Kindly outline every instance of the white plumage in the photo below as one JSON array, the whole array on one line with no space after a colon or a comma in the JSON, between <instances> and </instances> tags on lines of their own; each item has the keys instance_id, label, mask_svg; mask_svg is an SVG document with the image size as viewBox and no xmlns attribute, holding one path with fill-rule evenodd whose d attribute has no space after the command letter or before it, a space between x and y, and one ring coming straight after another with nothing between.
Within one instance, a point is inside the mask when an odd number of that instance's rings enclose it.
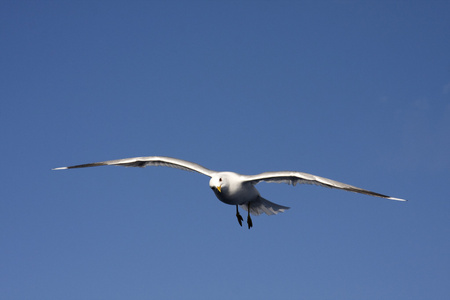
<instances>
[{"instance_id":1,"label":"white plumage","mask_svg":"<svg viewBox=\"0 0 450 300\"><path fill-rule=\"evenodd\" d=\"M247 220L248 228L252 228L252 222L250 214L257 215L264 213L270 215L285 211L288 207L273 203L261 197L255 185L261 181L281 183L287 183L295 186L297 184L312 184L331 188L335 188L398 201L406 201L406 200L392 197L377 193L333 180L306 173L290 171L267 172L255 175L243 175L232 172L219 172L208 169L195 163L175 158L154 156L121 159L64 167L52 169L57 170L90 167L108 165L113 165L131 167L164 166L176 168L189 171L194 171L210 177L209 185L219 200L227 204L236 205L236 214L239 224L242 226L243 219L238 210L238 205L248 212Z\"/></svg>"}]
</instances>

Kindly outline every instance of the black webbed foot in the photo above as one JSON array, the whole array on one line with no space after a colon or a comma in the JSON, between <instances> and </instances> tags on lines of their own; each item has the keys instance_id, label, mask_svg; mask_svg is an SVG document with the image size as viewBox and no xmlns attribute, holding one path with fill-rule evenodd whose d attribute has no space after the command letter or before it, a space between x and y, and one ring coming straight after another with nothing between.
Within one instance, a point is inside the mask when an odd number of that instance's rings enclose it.
<instances>
[{"instance_id":1,"label":"black webbed foot","mask_svg":"<svg viewBox=\"0 0 450 300\"><path fill-rule=\"evenodd\" d=\"M251 218L249 214L247 218L248 229L251 229L249 228L253 227L252 219Z\"/></svg>"},{"instance_id":2,"label":"black webbed foot","mask_svg":"<svg viewBox=\"0 0 450 300\"><path fill-rule=\"evenodd\" d=\"M252 218L251 220L250 213L251 209L250 208L250 201L248 204L248 214L247 219L248 229L251 229L249 228L253 227Z\"/></svg>"},{"instance_id":3,"label":"black webbed foot","mask_svg":"<svg viewBox=\"0 0 450 300\"><path fill-rule=\"evenodd\" d=\"M242 227L242 224L243 218L239 213L238 211L236 214L236 216L237 218L240 226Z\"/></svg>"}]
</instances>

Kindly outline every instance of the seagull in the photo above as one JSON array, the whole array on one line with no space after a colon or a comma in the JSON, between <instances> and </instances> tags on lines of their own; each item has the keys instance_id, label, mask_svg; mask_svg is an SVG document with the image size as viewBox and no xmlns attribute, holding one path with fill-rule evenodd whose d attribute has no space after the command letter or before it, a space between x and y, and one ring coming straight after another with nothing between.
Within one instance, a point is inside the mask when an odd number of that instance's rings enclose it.
<instances>
[{"instance_id":1,"label":"seagull","mask_svg":"<svg viewBox=\"0 0 450 300\"><path fill-rule=\"evenodd\" d=\"M111 165L130 167L163 166L170 167L199 173L210 177L209 185L218 199L224 203L236 206L236 216L240 226L242 227L243 217L240 215L238 206L247 211L247 224L249 229L254 226L250 214L258 216L263 213L270 215L278 214L290 208L272 202L262 198L255 185L262 181L280 183L286 183L294 186L297 184L311 184L330 188L334 188L398 201L407 201L403 199L391 197L343 183L322 177L302 172L288 171L266 172L255 175L244 175L233 172L220 172L211 170L195 163L175 158L158 156L149 156L147 157L138 157L121 159L56 168L51 170L59 170Z\"/></svg>"}]
</instances>

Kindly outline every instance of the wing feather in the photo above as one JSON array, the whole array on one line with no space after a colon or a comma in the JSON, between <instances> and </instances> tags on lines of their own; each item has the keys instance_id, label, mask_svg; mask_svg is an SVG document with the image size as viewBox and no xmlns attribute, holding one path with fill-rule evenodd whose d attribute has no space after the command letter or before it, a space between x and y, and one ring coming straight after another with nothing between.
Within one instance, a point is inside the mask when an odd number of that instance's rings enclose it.
<instances>
[{"instance_id":1,"label":"wing feather","mask_svg":"<svg viewBox=\"0 0 450 300\"><path fill-rule=\"evenodd\" d=\"M161 166L171 167L184 170L197 172L206 175L210 177L216 173L216 172L208 169L198 164L183 160L174 158L157 156L149 156L147 157L138 157L121 159L92 163L77 165L66 167L54 168L53 170L69 169L91 167L109 165L132 167Z\"/></svg>"},{"instance_id":2,"label":"wing feather","mask_svg":"<svg viewBox=\"0 0 450 300\"><path fill-rule=\"evenodd\" d=\"M265 172L260 174L245 176L247 175L242 175L243 181L253 183L251 184L256 184L262 181L280 183L285 183L290 184L294 186L297 184L310 184L317 185L330 188L334 188L378 197L384 198L392 200L403 201L407 200L392 197L360 188L333 180L326 178L306 173L301 172L287 171L280 171L278 172Z\"/></svg>"}]
</instances>

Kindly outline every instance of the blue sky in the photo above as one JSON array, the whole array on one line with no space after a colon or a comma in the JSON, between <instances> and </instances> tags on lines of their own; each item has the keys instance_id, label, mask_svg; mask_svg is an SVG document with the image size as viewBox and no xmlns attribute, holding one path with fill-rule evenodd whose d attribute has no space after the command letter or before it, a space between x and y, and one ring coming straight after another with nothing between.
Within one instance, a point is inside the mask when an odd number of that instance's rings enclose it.
<instances>
[{"instance_id":1,"label":"blue sky","mask_svg":"<svg viewBox=\"0 0 450 300\"><path fill-rule=\"evenodd\" d=\"M450 174L450 2L444 1L4 1L0 3L1 98L0 121L2 144L0 220L0 293L4 299L275 299L448 299L450 295L450 194L448 190ZM199 163L210 169L255 174L266 171L289 170L308 172L408 200L404 203L313 186L291 186L264 182L257 186L264 198L292 208L281 215L254 217L251 231L237 224L234 207L219 202L208 187L209 178L198 174L162 167L141 169L112 167L56 171L50 168L112 159L153 155L171 156Z\"/></svg>"}]
</instances>

